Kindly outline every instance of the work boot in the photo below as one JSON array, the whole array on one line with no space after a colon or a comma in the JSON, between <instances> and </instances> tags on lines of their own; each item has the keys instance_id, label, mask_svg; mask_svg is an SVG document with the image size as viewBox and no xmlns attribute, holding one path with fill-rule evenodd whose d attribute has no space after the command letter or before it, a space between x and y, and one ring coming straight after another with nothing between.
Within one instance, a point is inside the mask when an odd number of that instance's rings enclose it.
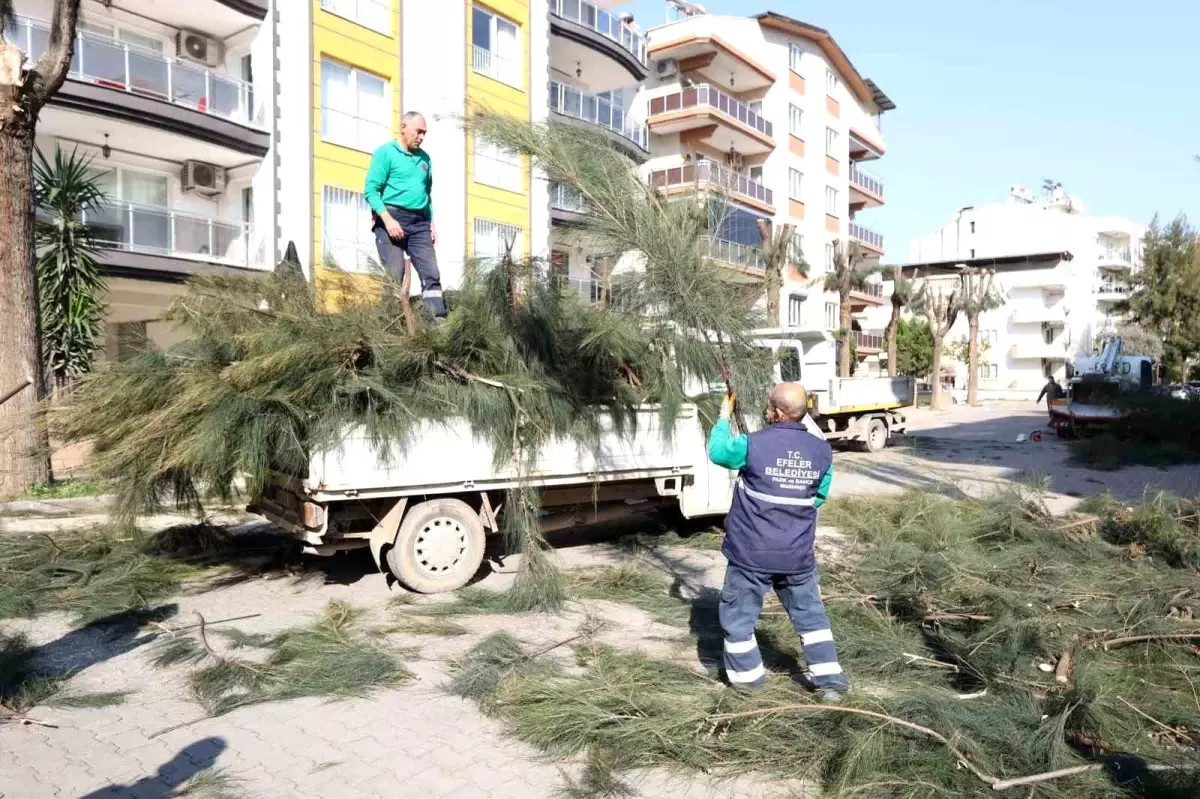
<instances>
[{"instance_id":1,"label":"work boot","mask_svg":"<svg viewBox=\"0 0 1200 799\"><path fill-rule=\"evenodd\" d=\"M845 693L849 690L848 686L844 687L839 687L828 686L815 689L814 693L820 703L834 705L841 704Z\"/></svg>"}]
</instances>

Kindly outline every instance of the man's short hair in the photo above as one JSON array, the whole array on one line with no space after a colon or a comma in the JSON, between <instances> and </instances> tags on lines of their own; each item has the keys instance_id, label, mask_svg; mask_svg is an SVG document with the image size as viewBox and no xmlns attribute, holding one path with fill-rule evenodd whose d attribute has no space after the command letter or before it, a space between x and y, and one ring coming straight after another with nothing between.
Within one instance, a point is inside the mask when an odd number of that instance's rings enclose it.
<instances>
[{"instance_id":1,"label":"man's short hair","mask_svg":"<svg viewBox=\"0 0 1200 799\"><path fill-rule=\"evenodd\" d=\"M415 119L419 117L423 117L423 114L417 111L407 111L402 116L402 124L406 125L411 122Z\"/></svg>"},{"instance_id":2,"label":"man's short hair","mask_svg":"<svg viewBox=\"0 0 1200 799\"><path fill-rule=\"evenodd\" d=\"M807 390L800 383L779 383L770 391L769 402L781 415L790 420L798 421L804 418L808 410Z\"/></svg>"}]
</instances>

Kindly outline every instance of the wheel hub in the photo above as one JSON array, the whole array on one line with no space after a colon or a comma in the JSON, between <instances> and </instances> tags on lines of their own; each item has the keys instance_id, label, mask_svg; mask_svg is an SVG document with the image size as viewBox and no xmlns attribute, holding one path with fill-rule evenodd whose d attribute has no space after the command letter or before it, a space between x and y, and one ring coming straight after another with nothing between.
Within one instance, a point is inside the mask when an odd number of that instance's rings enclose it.
<instances>
[{"instance_id":1,"label":"wheel hub","mask_svg":"<svg viewBox=\"0 0 1200 799\"><path fill-rule=\"evenodd\" d=\"M419 531L415 539L414 548L417 562L421 569L434 576L442 576L456 567L465 558L467 547L467 533L462 524L454 519L447 517L438 517L428 521Z\"/></svg>"}]
</instances>

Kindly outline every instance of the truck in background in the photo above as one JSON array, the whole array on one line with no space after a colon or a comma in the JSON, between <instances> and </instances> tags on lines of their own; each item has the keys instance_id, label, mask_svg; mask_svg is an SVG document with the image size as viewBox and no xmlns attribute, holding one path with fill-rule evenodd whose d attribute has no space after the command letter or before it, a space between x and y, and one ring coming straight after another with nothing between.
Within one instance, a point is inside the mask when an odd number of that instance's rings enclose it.
<instances>
[{"instance_id":1,"label":"truck in background","mask_svg":"<svg viewBox=\"0 0 1200 799\"><path fill-rule=\"evenodd\" d=\"M1120 398L1150 392L1154 386L1154 360L1147 356L1123 355L1124 341L1117 336L1106 340L1099 355L1078 358L1072 365L1073 372L1068 384L1066 398L1051 401L1052 423L1058 436L1068 437L1091 431L1111 428L1125 418L1127 412L1120 407Z\"/></svg>"}]
</instances>

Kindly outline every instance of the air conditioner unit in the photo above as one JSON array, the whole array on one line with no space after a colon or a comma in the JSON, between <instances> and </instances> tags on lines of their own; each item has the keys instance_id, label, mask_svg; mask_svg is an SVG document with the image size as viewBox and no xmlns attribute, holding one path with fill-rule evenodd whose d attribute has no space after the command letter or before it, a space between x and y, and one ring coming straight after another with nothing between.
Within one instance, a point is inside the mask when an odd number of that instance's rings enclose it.
<instances>
[{"instance_id":1,"label":"air conditioner unit","mask_svg":"<svg viewBox=\"0 0 1200 799\"><path fill-rule=\"evenodd\" d=\"M186 161L181 173L182 190L186 193L192 191L201 196L212 197L223 193L226 185L226 172L225 168L197 161Z\"/></svg>"},{"instance_id":2,"label":"air conditioner unit","mask_svg":"<svg viewBox=\"0 0 1200 799\"><path fill-rule=\"evenodd\" d=\"M678 63L676 59L670 58L666 58L656 62L656 74L658 78L663 79L674 77L678 74Z\"/></svg>"},{"instance_id":3,"label":"air conditioner unit","mask_svg":"<svg viewBox=\"0 0 1200 799\"><path fill-rule=\"evenodd\" d=\"M222 43L197 32L188 30L179 30L176 36L176 53L178 57L187 59L204 65L208 67L216 67L223 63L224 57Z\"/></svg>"}]
</instances>

